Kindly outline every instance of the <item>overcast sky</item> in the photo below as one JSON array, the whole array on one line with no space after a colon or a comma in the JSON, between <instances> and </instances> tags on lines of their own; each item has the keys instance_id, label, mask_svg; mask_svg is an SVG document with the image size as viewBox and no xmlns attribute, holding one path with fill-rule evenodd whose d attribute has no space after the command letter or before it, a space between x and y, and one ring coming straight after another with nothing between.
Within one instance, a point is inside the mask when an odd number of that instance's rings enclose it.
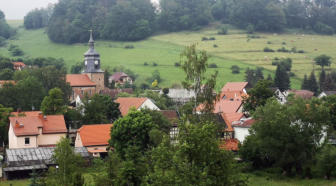
<instances>
[{"instance_id":1,"label":"overcast sky","mask_svg":"<svg viewBox=\"0 0 336 186\"><path fill-rule=\"evenodd\" d=\"M47 7L49 3L55 3L59 0L0 0L0 10L1 10L5 13L6 19L23 19L26 14L31 10L35 9L36 8Z\"/></svg>"}]
</instances>

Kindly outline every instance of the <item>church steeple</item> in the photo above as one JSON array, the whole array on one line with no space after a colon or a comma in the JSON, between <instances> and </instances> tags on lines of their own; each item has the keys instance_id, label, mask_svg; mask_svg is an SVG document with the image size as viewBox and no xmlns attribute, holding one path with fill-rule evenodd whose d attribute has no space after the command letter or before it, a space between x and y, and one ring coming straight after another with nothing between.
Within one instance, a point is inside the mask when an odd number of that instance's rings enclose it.
<instances>
[{"instance_id":1,"label":"church steeple","mask_svg":"<svg viewBox=\"0 0 336 186\"><path fill-rule=\"evenodd\" d=\"M93 32L94 31L90 30L90 38L88 43L89 47L88 51L84 54L85 59L84 62L84 73L92 73L103 72L100 68L100 57L99 53L95 51L94 47Z\"/></svg>"}]
</instances>

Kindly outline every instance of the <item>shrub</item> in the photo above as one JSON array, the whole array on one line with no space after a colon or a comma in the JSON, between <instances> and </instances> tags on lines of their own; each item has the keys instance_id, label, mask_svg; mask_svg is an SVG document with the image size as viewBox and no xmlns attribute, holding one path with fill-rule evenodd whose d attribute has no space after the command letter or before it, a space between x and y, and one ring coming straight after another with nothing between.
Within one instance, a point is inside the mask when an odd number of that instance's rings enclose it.
<instances>
[{"instance_id":1,"label":"shrub","mask_svg":"<svg viewBox=\"0 0 336 186\"><path fill-rule=\"evenodd\" d=\"M272 42L271 41L267 41L267 44L272 44Z\"/></svg>"},{"instance_id":2,"label":"shrub","mask_svg":"<svg viewBox=\"0 0 336 186\"><path fill-rule=\"evenodd\" d=\"M7 45L6 44L6 39L5 38L0 36L0 47Z\"/></svg>"},{"instance_id":3,"label":"shrub","mask_svg":"<svg viewBox=\"0 0 336 186\"><path fill-rule=\"evenodd\" d=\"M298 50L297 53L305 53L305 51L303 50Z\"/></svg>"},{"instance_id":4,"label":"shrub","mask_svg":"<svg viewBox=\"0 0 336 186\"><path fill-rule=\"evenodd\" d=\"M334 33L334 29L328 25L325 24L320 22L317 22L314 27L314 31L318 33L328 35L332 35Z\"/></svg>"},{"instance_id":5,"label":"shrub","mask_svg":"<svg viewBox=\"0 0 336 186\"><path fill-rule=\"evenodd\" d=\"M210 40L206 37L202 37L202 41L207 41Z\"/></svg>"},{"instance_id":6,"label":"shrub","mask_svg":"<svg viewBox=\"0 0 336 186\"><path fill-rule=\"evenodd\" d=\"M274 52L274 50L268 47L266 47L262 50L265 52Z\"/></svg>"},{"instance_id":7,"label":"shrub","mask_svg":"<svg viewBox=\"0 0 336 186\"><path fill-rule=\"evenodd\" d=\"M297 51L296 47L292 47L291 52L296 53L297 53Z\"/></svg>"},{"instance_id":8,"label":"shrub","mask_svg":"<svg viewBox=\"0 0 336 186\"><path fill-rule=\"evenodd\" d=\"M236 65L232 65L234 66L231 66L232 73L235 74L239 74L240 72L240 67Z\"/></svg>"},{"instance_id":9,"label":"shrub","mask_svg":"<svg viewBox=\"0 0 336 186\"><path fill-rule=\"evenodd\" d=\"M218 32L219 35L226 35L228 32L228 27L226 26L222 26Z\"/></svg>"},{"instance_id":10,"label":"shrub","mask_svg":"<svg viewBox=\"0 0 336 186\"><path fill-rule=\"evenodd\" d=\"M282 45L286 45L286 42L282 42Z\"/></svg>"},{"instance_id":11,"label":"shrub","mask_svg":"<svg viewBox=\"0 0 336 186\"><path fill-rule=\"evenodd\" d=\"M291 72L289 72L289 76L291 77L295 77L295 73Z\"/></svg>"},{"instance_id":12,"label":"shrub","mask_svg":"<svg viewBox=\"0 0 336 186\"><path fill-rule=\"evenodd\" d=\"M262 37L258 35L257 35L248 35L247 37L251 39L257 39Z\"/></svg>"},{"instance_id":13,"label":"shrub","mask_svg":"<svg viewBox=\"0 0 336 186\"><path fill-rule=\"evenodd\" d=\"M153 62L154 63L152 64L155 68L158 64L155 62Z\"/></svg>"},{"instance_id":14,"label":"shrub","mask_svg":"<svg viewBox=\"0 0 336 186\"><path fill-rule=\"evenodd\" d=\"M253 34L255 32L255 28L252 24L248 24L248 26L246 28L248 34Z\"/></svg>"},{"instance_id":15,"label":"shrub","mask_svg":"<svg viewBox=\"0 0 336 186\"><path fill-rule=\"evenodd\" d=\"M272 66L276 66L280 63L278 61L272 61Z\"/></svg>"},{"instance_id":16,"label":"shrub","mask_svg":"<svg viewBox=\"0 0 336 186\"><path fill-rule=\"evenodd\" d=\"M180 67L181 66L180 62L175 62L174 66L176 67Z\"/></svg>"},{"instance_id":17,"label":"shrub","mask_svg":"<svg viewBox=\"0 0 336 186\"><path fill-rule=\"evenodd\" d=\"M276 51L281 52L285 52L285 53L290 51L284 47L281 48Z\"/></svg>"},{"instance_id":18,"label":"shrub","mask_svg":"<svg viewBox=\"0 0 336 186\"><path fill-rule=\"evenodd\" d=\"M210 37L209 40L216 40L216 38L214 37Z\"/></svg>"},{"instance_id":19,"label":"shrub","mask_svg":"<svg viewBox=\"0 0 336 186\"><path fill-rule=\"evenodd\" d=\"M128 49L133 49L135 47L132 45L127 45L123 48Z\"/></svg>"},{"instance_id":20,"label":"shrub","mask_svg":"<svg viewBox=\"0 0 336 186\"><path fill-rule=\"evenodd\" d=\"M219 46L216 44L214 44L213 47L216 48Z\"/></svg>"},{"instance_id":21,"label":"shrub","mask_svg":"<svg viewBox=\"0 0 336 186\"><path fill-rule=\"evenodd\" d=\"M148 66L148 63L146 62L144 62L144 66Z\"/></svg>"},{"instance_id":22,"label":"shrub","mask_svg":"<svg viewBox=\"0 0 336 186\"><path fill-rule=\"evenodd\" d=\"M207 66L210 68L218 68L217 64L213 63L212 63Z\"/></svg>"}]
</instances>

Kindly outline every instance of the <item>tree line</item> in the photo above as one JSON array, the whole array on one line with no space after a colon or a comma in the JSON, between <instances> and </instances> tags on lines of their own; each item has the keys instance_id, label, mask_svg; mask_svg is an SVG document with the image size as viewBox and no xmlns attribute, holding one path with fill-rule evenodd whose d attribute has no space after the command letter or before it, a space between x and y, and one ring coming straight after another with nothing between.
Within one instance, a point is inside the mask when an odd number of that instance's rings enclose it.
<instances>
[{"instance_id":1,"label":"tree line","mask_svg":"<svg viewBox=\"0 0 336 186\"><path fill-rule=\"evenodd\" d=\"M5 14L0 10L0 47L1 47L5 45L6 45L6 40L10 38L11 36L15 35L16 31L8 25L8 24L5 18Z\"/></svg>"},{"instance_id":2,"label":"tree line","mask_svg":"<svg viewBox=\"0 0 336 186\"><path fill-rule=\"evenodd\" d=\"M336 2L333 0L322 1L318 0L309 0L305 1L301 0L282 1L274 0L164 0L160 1L160 7L154 7L150 0L127 0L123 1L109 0L100 0L96 1L88 0L79 1L73 0L61 0L53 8L35 10L27 14L24 25L28 29L40 28L46 26L48 35L53 42L66 43L86 42L88 38L87 30L95 29L95 38L102 39L128 41L140 40L152 35L156 31L165 31L197 30L205 26L214 21L236 25L239 28L246 29L250 32L257 31L276 32L280 32L287 28L298 28L311 31L322 34L333 34L336 28L336 22L335 18L336 10Z\"/></svg>"}]
</instances>

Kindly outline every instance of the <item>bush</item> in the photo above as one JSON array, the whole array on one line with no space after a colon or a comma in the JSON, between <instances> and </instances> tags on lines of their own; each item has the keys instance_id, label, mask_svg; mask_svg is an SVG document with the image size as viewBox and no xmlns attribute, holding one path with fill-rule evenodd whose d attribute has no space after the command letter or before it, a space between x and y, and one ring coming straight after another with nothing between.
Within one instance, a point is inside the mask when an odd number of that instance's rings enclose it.
<instances>
[{"instance_id":1,"label":"bush","mask_svg":"<svg viewBox=\"0 0 336 186\"><path fill-rule=\"evenodd\" d=\"M174 66L176 67L180 67L181 66L180 62L175 62Z\"/></svg>"},{"instance_id":2,"label":"bush","mask_svg":"<svg viewBox=\"0 0 336 186\"><path fill-rule=\"evenodd\" d=\"M317 22L314 27L314 31L320 34L330 35L334 34L334 29L328 25L325 24L320 22Z\"/></svg>"},{"instance_id":3,"label":"bush","mask_svg":"<svg viewBox=\"0 0 336 186\"><path fill-rule=\"evenodd\" d=\"M210 40L206 37L202 37L202 41L207 41Z\"/></svg>"},{"instance_id":4,"label":"bush","mask_svg":"<svg viewBox=\"0 0 336 186\"><path fill-rule=\"evenodd\" d=\"M213 47L216 48L219 46L216 44L214 44Z\"/></svg>"},{"instance_id":5,"label":"bush","mask_svg":"<svg viewBox=\"0 0 336 186\"><path fill-rule=\"evenodd\" d=\"M0 47L2 47L6 45L6 39L5 38L0 36Z\"/></svg>"},{"instance_id":6,"label":"bush","mask_svg":"<svg viewBox=\"0 0 336 186\"><path fill-rule=\"evenodd\" d=\"M267 41L267 44L272 44L272 42L271 41Z\"/></svg>"},{"instance_id":7,"label":"bush","mask_svg":"<svg viewBox=\"0 0 336 186\"><path fill-rule=\"evenodd\" d=\"M144 62L144 66L148 66L148 63L146 62Z\"/></svg>"},{"instance_id":8,"label":"bush","mask_svg":"<svg viewBox=\"0 0 336 186\"><path fill-rule=\"evenodd\" d=\"M285 52L286 53L290 51L284 47L281 48L276 51L281 52Z\"/></svg>"},{"instance_id":9,"label":"bush","mask_svg":"<svg viewBox=\"0 0 336 186\"><path fill-rule=\"evenodd\" d=\"M293 72L289 72L289 76L291 77L295 77L295 73Z\"/></svg>"},{"instance_id":10,"label":"bush","mask_svg":"<svg viewBox=\"0 0 336 186\"><path fill-rule=\"evenodd\" d=\"M135 47L132 45L127 45L123 47L126 49L133 49Z\"/></svg>"},{"instance_id":11,"label":"bush","mask_svg":"<svg viewBox=\"0 0 336 186\"><path fill-rule=\"evenodd\" d=\"M23 56L24 54L24 52L18 47L20 46L14 45L10 45L9 49L8 49L10 52L12 56Z\"/></svg>"},{"instance_id":12,"label":"bush","mask_svg":"<svg viewBox=\"0 0 336 186\"><path fill-rule=\"evenodd\" d=\"M248 26L246 28L248 34L253 34L255 32L255 28L252 24L248 24Z\"/></svg>"},{"instance_id":13,"label":"bush","mask_svg":"<svg viewBox=\"0 0 336 186\"><path fill-rule=\"evenodd\" d=\"M218 68L217 64L213 63L212 63L208 65L208 68Z\"/></svg>"},{"instance_id":14,"label":"bush","mask_svg":"<svg viewBox=\"0 0 336 186\"><path fill-rule=\"evenodd\" d=\"M274 50L268 47L266 47L262 50L265 52L274 52Z\"/></svg>"},{"instance_id":15,"label":"bush","mask_svg":"<svg viewBox=\"0 0 336 186\"><path fill-rule=\"evenodd\" d=\"M154 63L152 64L155 68L158 64L155 62L153 62Z\"/></svg>"},{"instance_id":16,"label":"bush","mask_svg":"<svg viewBox=\"0 0 336 186\"><path fill-rule=\"evenodd\" d=\"M216 38L214 37L210 37L209 40L216 40Z\"/></svg>"},{"instance_id":17,"label":"bush","mask_svg":"<svg viewBox=\"0 0 336 186\"><path fill-rule=\"evenodd\" d=\"M303 50L298 50L297 53L305 53L305 51Z\"/></svg>"},{"instance_id":18,"label":"bush","mask_svg":"<svg viewBox=\"0 0 336 186\"><path fill-rule=\"evenodd\" d=\"M219 35L226 35L228 32L228 27L226 26L222 26L218 32Z\"/></svg>"},{"instance_id":19,"label":"bush","mask_svg":"<svg viewBox=\"0 0 336 186\"><path fill-rule=\"evenodd\" d=\"M296 47L292 47L291 52L296 53L297 53L297 51Z\"/></svg>"},{"instance_id":20,"label":"bush","mask_svg":"<svg viewBox=\"0 0 336 186\"><path fill-rule=\"evenodd\" d=\"M231 66L232 73L235 74L239 74L240 72L240 67L236 65L232 65L234 66Z\"/></svg>"},{"instance_id":21,"label":"bush","mask_svg":"<svg viewBox=\"0 0 336 186\"><path fill-rule=\"evenodd\" d=\"M282 45L286 45L286 42L282 42Z\"/></svg>"},{"instance_id":22,"label":"bush","mask_svg":"<svg viewBox=\"0 0 336 186\"><path fill-rule=\"evenodd\" d=\"M258 39L262 37L258 35L257 35L248 35L247 38L254 39Z\"/></svg>"}]
</instances>

